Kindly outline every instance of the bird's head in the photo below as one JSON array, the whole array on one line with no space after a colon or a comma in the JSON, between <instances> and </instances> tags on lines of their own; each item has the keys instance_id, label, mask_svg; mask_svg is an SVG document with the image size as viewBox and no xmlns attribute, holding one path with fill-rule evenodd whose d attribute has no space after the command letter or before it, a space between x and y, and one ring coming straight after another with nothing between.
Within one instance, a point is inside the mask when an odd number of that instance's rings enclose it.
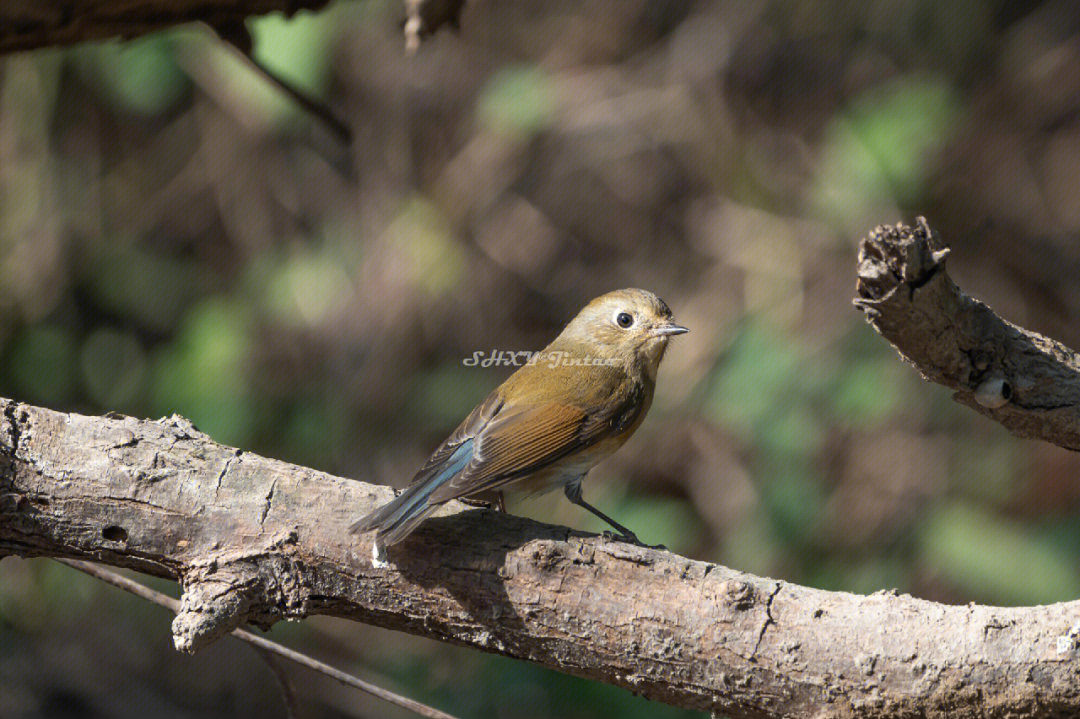
<instances>
[{"instance_id":1,"label":"bird's head","mask_svg":"<svg viewBox=\"0 0 1080 719\"><path fill-rule=\"evenodd\" d=\"M557 341L575 345L579 351L626 366L642 366L653 379L670 338L675 335L686 333L688 329L675 323L670 309L663 300L647 290L630 288L613 291L596 298L583 308L561 333Z\"/></svg>"}]
</instances>

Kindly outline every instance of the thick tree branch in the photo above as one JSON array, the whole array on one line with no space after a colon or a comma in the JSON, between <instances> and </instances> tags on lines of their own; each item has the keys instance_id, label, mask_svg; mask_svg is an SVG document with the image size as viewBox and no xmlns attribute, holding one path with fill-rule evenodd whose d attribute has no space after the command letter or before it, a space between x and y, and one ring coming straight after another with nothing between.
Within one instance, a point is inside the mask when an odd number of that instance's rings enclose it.
<instances>
[{"instance_id":1,"label":"thick tree branch","mask_svg":"<svg viewBox=\"0 0 1080 719\"><path fill-rule=\"evenodd\" d=\"M927 379L955 390L954 399L997 421L1020 437L1042 439L1068 449L1080 450L1080 356L1057 341L1016 326L999 317L989 307L962 292L946 273L945 262L949 252L933 234L923 218L915 225L878 226L860 245L856 305L865 312L869 322Z\"/></svg>"},{"instance_id":2,"label":"thick tree branch","mask_svg":"<svg viewBox=\"0 0 1080 719\"><path fill-rule=\"evenodd\" d=\"M155 421L65 414L0 399L0 553L87 558L180 580L184 592L173 628L176 646L191 652L245 622L265 627L285 617L331 614L533 661L561 671L614 684L660 701L742 717L1066 717L1080 713L1079 665L1071 628L1080 620L1080 602L1024 609L941 605L887 592L864 597L805 588L493 512L452 504L389 554L397 568L377 569L371 565L371 539L347 534L348 523L391 495L389 489L335 477L218 445L180 418Z\"/></svg>"},{"instance_id":3,"label":"thick tree branch","mask_svg":"<svg viewBox=\"0 0 1080 719\"><path fill-rule=\"evenodd\" d=\"M0 54L49 46L66 45L84 41L101 40L117 37L130 38L176 25L199 21L208 24L228 39L242 31L244 20L249 16L278 11L292 13L301 9L318 10L326 6L330 0L14 0L0 3Z\"/></svg>"},{"instance_id":4,"label":"thick tree branch","mask_svg":"<svg viewBox=\"0 0 1080 719\"><path fill-rule=\"evenodd\" d=\"M43 47L67 45L79 42L119 38L126 39L187 23L202 22L210 26L226 40L247 51L251 42L243 26L246 17L282 11L290 15L300 10L321 10L330 0L4 0L0 5L0 55ZM422 39L434 33L442 26L458 27L465 0L404 0L403 11L405 18L404 34L407 49L415 51Z\"/></svg>"}]
</instances>

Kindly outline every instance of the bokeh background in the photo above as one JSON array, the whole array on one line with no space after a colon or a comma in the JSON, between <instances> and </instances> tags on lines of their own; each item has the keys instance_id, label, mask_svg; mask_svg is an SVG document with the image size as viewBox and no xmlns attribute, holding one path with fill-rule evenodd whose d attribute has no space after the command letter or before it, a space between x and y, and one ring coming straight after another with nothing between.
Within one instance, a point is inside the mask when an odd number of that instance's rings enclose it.
<instances>
[{"instance_id":1,"label":"bokeh background","mask_svg":"<svg viewBox=\"0 0 1080 719\"><path fill-rule=\"evenodd\" d=\"M925 216L954 249L949 268L962 286L1017 323L1080 347L1080 16L1071 2L949 2L469 0L459 33L441 32L406 58L396 0L340 0L323 13L251 20L257 58L346 118L356 137L345 146L198 26L125 42L12 55L0 60L0 394L57 409L154 417L180 412L218 441L345 476L401 486L447 432L510 370L463 366L474 351L539 349L587 299L614 288L639 285L661 294L693 333L675 340L661 371L654 409L631 443L592 473L585 495L651 541L696 558L819 587L864 592L892 587L937 601L1029 604L1080 597L1080 458L1059 448L1016 439L918 378L851 308L857 240L876 224ZM171 651L166 613L46 560L0 562L0 715L7 717L277 717L285 713L269 671L249 649L224 640L191 659ZM318 618L276 628L271 635L353 672L466 717L696 717L534 666L341 621ZM293 668L305 717L409 715ZM512 511L584 529L603 529L585 513L554 496L509 503Z\"/></svg>"}]
</instances>

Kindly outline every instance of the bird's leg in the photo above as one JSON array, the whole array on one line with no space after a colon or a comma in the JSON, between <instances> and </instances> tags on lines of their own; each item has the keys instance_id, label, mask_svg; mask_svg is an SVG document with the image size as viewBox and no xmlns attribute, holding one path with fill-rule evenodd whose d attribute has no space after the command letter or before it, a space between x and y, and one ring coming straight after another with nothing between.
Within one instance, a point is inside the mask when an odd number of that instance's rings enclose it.
<instances>
[{"instance_id":1,"label":"bird's leg","mask_svg":"<svg viewBox=\"0 0 1080 719\"><path fill-rule=\"evenodd\" d=\"M565 495L569 501L585 509L601 519L618 531L624 541L641 546L645 546L632 531L617 522L584 500L581 495L581 480L580 478L575 481L570 482L565 485L564 490Z\"/></svg>"}]
</instances>

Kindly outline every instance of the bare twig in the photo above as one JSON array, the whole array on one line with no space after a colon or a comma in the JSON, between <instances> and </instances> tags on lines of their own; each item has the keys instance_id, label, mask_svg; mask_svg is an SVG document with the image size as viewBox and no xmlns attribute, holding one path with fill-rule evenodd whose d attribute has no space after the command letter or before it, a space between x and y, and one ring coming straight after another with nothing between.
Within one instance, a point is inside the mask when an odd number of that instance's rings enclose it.
<instances>
[{"instance_id":1,"label":"bare twig","mask_svg":"<svg viewBox=\"0 0 1080 719\"><path fill-rule=\"evenodd\" d=\"M456 719L452 715L369 683L301 653L278 644L243 629L234 629L231 635L254 646L260 653L284 658L327 676L339 682L411 711L429 719ZM85 561L62 558L56 558L59 562L153 603L169 609L175 613L180 610L180 601L163 594L119 574ZM286 678L281 684L290 700L289 705L292 714L295 706L290 687ZM280 667L270 660L276 676L281 680Z\"/></svg>"},{"instance_id":2,"label":"bare twig","mask_svg":"<svg viewBox=\"0 0 1080 719\"><path fill-rule=\"evenodd\" d=\"M261 76L299 105L302 109L324 124L334 137L344 145L351 144L352 132L347 123L343 120L326 104L309 96L262 63L254 55L250 40L245 31L239 36L235 33L219 33L222 44L236 59L252 71Z\"/></svg>"},{"instance_id":3,"label":"bare twig","mask_svg":"<svg viewBox=\"0 0 1080 719\"><path fill-rule=\"evenodd\" d=\"M299 708L295 692L290 679L284 668L273 654L260 648L253 647L254 651L260 656L267 665L274 677L286 707L287 719L299 719Z\"/></svg>"}]
</instances>

